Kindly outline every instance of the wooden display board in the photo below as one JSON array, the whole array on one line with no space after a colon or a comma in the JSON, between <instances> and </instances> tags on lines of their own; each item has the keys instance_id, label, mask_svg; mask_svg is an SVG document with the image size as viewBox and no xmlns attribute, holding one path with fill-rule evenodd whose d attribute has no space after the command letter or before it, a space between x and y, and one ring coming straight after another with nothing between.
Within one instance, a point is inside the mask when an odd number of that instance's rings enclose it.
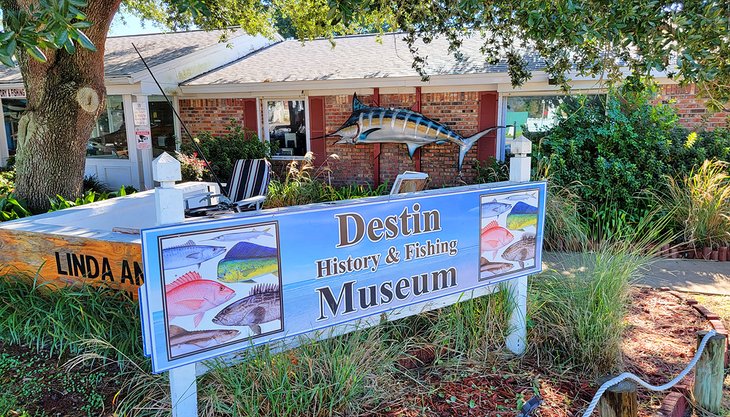
<instances>
[{"instance_id":1,"label":"wooden display board","mask_svg":"<svg viewBox=\"0 0 730 417\"><path fill-rule=\"evenodd\" d=\"M33 277L37 275L38 281L56 288L61 286L87 284L98 286L105 286L130 292L136 297L138 288L143 282L143 269L141 257L141 247L139 243L111 241L74 236L68 236L16 230L0 229L0 264L4 268L3 273L12 273L16 271Z\"/></svg>"}]
</instances>

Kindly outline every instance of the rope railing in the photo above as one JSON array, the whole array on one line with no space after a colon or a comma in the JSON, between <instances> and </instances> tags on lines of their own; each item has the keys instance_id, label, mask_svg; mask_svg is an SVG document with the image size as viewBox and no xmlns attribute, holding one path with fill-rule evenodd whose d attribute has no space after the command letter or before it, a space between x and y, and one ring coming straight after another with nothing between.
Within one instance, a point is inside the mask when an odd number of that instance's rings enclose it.
<instances>
[{"instance_id":1,"label":"rope railing","mask_svg":"<svg viewBox=\"0 0 730 417\"><path fill-rule=\"evenodd\" d=\"M582 417L590 417L604 392L615 385L625 380L631 380L652 391L664 391L674 386L686 376L695 366L699 360L708 340L717 334L716 330L711 330L704 336L699 345L696 353L685 369L684 369L673 379L662 385L652 385L644 381L633 373L625 372L607 381L600 386Z\"/></svg>"}]
</instances>

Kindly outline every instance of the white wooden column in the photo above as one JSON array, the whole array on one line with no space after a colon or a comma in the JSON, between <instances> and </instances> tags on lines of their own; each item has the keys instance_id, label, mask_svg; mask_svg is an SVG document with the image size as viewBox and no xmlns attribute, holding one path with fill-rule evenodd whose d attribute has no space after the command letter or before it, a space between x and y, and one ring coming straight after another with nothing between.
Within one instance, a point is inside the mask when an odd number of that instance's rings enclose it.
<instances>
[{"instance_id":1,"label":"white wooden column","mask_svg":"<svg viewBox=\"0 0 730 417\"><path fill-rule=\"evenodd\" d=\"M528 277L526 275L518 278L508 281L508 288L510 295L510 300L513 306L509 322L509 332L506 338L506 347L513 353L519 355L523 354L526 349L527 330L526 326ZM514 141L512 152L516 155L510 159L510 181L517 182L525 182L530 181L531 167L531 142L522 135Z\"/></svg>"},{"instance_id":2,"label":"white wooden column","mask_svg":"<svg viewBox=\"0 0 730 417\"><path fill-rule=\"evenodd\" d=\"M2 129L0 129L0 166L6 167L9 156L8 139L6 134L6 130L4 116L4 112L1 104L0 107L0 120L2 120Z\"/></svg>"},{"instance_id":3,"label":"white wooden column","mask_svg":"<svg viewBox=\"0 0 730 417\"><path fill-rule=\"evenodd\" d=\"M184 198L182 190L174 188L175 182L181 180L180 162L165 152L152 162L153 180L159 182L160 186L155 189L155 211L158 225L181 223L184 219ZM197 416L197 398L196 367L194 363L169 370L169 376L173 417L190 417Z\"/></svg>"},{"instance_id":4,"label":"white wooden column","mask_svg":"<svg viewBox=\"0 0 730 417\"><path fill-rule=\"evenodd\" d=\"M151 147L150 149L137 149L139 163L142 167L141 171L142 177L140 182L146 190L154 187L154 181L152 177L152 163L153 155ZM146 125L149 129L149 119L150 121L148 98L146 95L133 95L133 103L143 103L143 106L137 107L140 111L144 111L146 115ZM135 128L144 127L144 125L139 125L133 118L131 121L131 125ZM136 148L136 137L133 131L132 135L132 139L134 139L134 145Z\"/></svg>"}]
</instances>

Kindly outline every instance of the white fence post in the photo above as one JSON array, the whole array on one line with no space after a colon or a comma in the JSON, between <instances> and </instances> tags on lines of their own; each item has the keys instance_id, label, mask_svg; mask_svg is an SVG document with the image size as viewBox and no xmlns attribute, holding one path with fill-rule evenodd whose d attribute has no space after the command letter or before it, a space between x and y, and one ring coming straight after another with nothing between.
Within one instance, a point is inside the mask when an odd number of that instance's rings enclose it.
<instances>
[{"instance_id":1,"label":"white fence post","mask_svg":"<svg viewBox=\"0 0 730 417\"><path fill-rule=\"evenodd\" d=\"M154 181L160 182L160 186L155 189L155 210L158 225L181 223L184 219L184 204L183 191L174 188L175 182L181 180L180 163L167 153L163 153L152 162L152 174ZM186 417L197 416L197 392L195 364L191 364L169 370L169 379L173 417Z\"/></svg>"},{"instance_id":2,"label":"white fence post","mask_svg":"<svg viewBox=\"0 0 730 417\"><path fill-rule=\"evenodd\" d=\"M527 332L526 324L527 294L527 277L524 276L510 280L507 284L513 306L509 322L509 332L506 338L506 347L514 354L520 355L525 353ZM516 155L510 159L510 181L517 182L525 182L530 181L531 171L531 142L522 135L513 142L512 152Z\"/></svg>"}]
</instances>

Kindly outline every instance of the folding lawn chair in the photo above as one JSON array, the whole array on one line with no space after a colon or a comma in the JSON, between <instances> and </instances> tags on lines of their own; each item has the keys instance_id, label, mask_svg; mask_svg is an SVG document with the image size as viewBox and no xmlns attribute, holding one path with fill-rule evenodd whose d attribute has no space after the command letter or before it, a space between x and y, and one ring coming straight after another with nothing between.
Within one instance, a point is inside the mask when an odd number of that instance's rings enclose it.
<instances>
[{"instance_id":1,"label":"folding lawn chair","mask_svg":"<svg viewBox=\"0 0 730 417\"><path fill-rule=\"evenodd\" d=\"M241 212L255 210L259 210L266 197L270 180L271 164L265 159L256 159L252 160L237 160L235 164L229 181L227 185L228 198L221 194L205 194L200 201L208 201L208 206L186 209L186 215L190 217L204 216L224 212ZM219 198L218 204L211 204L214 198Z\"/></svg>"}]
</instances>

